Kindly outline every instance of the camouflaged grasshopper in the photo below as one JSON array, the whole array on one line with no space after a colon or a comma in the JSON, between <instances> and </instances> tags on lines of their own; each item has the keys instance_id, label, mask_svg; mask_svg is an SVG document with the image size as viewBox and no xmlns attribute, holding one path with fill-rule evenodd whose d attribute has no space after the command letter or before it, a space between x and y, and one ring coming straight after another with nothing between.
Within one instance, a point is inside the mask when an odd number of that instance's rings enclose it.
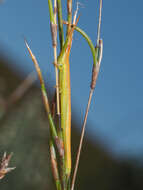
<instances>
[{"instance_id":1,"label":"camouflaged grasshopper","mask_svg":"<svg viewBox=\"0 0 143 190\"><path fill-rule=\"evenodd\" d=\"M62 4L61 0L48 0L49 9L50 17L50 21L52 41L54 56L54 61L56 80L56 97L52 103L56 105L56 110L51 108L48 98L47 92L39 65L26 40L25 41L26 46L33 61L35 65L37 71L41 86L42 95L44 103L46 109L49 122L50 132L51 136L50 141L50 147L51 163L53 175L55 182L57 190L73 190L74 188L75 180L77 172L80 154L83 140L87 117L94 89L95 88L101 62L103 49L103 42L100 38L101 11L102 5L102 0L100 0L99 22L98 29L97 43L95 47L91 40L86 33L77 26L78 21L79 17L77 19L78 10L78 6L72 20L72 0L67 0L67 21L63 21L62 10ZM89 98L88 103L83 125L81 137L74 170L73 171L73 176L72 181L70 184L71 172L72 168L71 161L71 99L70 76L70 65L69 60L72 42L73 40L73 34L75 30L79 32L87 41L91 50L93 58L93 65L91 81ZM57 56L57 33L59 32L60 48L60 52ZM66 26L66 34L64 34L63 25L64 23ZM60 162L57 161L57 155L60 159Z\"/></svg>"}]
</instances>

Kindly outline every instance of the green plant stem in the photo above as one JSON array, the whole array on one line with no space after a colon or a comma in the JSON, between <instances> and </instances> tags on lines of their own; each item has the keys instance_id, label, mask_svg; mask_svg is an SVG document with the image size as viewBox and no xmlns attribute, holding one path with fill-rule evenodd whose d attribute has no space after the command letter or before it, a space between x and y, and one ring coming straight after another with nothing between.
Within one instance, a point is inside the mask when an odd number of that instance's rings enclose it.
<instances>
[{"instance_id":1,"label":"green plant stem","mask_svg":"<svg viewBox=\"0 0 143 190\"><path fill-rule=\"evenodd\" d=\"M62 14L61 1L54 0L54 22L56 25L56 41L55 45L53 42L54 56L55 67L56 75L56 83L57 99L56 103L57 107L58 124L58 136L62 145L63 145L63 140L64 142L61 126L61 112L60 103L59 86L59 74L58 69L56 65L57 65L57 28L56 15L58 10L58 18L59 33L60 45L61 49L62 49L64 42L64 38L62 18ZM64 175L65 177L65 160L64 153L62 154L60 154L60 158L61 166L60 165L61 175L63 189L65 187L65 183L66 181ZM58 5L58 9L57 8Z\"/></svg>"},{"instance_id":2,"label":"green plant stem","mask_svg":"<svg viewBox=\"0 0 143 190\"><path fill-rule=\"evenodd\" d=\"M55 19L54 21L54 15L52 1L50 0L48 0L49 9L50 17L50 22L54 23Z\"/></svg>"},{"instance_id":3,"label":"green plant stem","mask_svg":"<svg viewBox=\"0 0 143 190\"><path fill-rule=\"evenodd\" d=\"M61 0L57 0L57 5L58 19L59 34L60 44L60 48L61 50L64 44L64 35L63 26L62 11Z\"/></svg>"},{"instance_id":4,"label":"green plant stem","mask_svg":"<svg viewBox=\"0 0 143 190\"><path fill-rule=\"evenodd\" d=\"M60 64L59 63L63 62L62 61L63 58L64 60L65 53L67 50L71 36L72 36L73 32L74 31L79 20L79 18L78 16L76 23L72 28L69 33L69 34L66 38L64 45L61 51L60 52L59 56L58 57L58 62L59 68L60 70Z\"/></svg>"},{"instance_id":5,"label":"green plant stem","mask_svg":"<svg viewBox=\"0 0 143 190\"><path fill-rule=\"evenodd\" d=\"M25 39L25 43L29 53L35 66L39 79L41 86L41 90L44 103L45 107L48 117L49 125L51 130L52 136L54 140L56 145L59 152L59 154L63 154L64 150L63 152L63 147L59 138L57 134L56 128L52 117L50 109L49 102L45 86L43 78L41 72L39 65L37 61L28 44L26 40Z\"/></svg>"},{"instance_id":6,"label":"green plant stem","mask_svg":"<svg viewBox=\"0 0 143 190\"><path fill-rule=\"evenodd\" d=\"M93 64L96 65L96 60L97 56L94 45L93 45L92 41L88 35L80 28L76 26L75 29L77 31L85 38L91 50L93 58Z\"/></svg>"},{"instance_id":7,"label":"green plant stem","mask_svg":"<svg viewBox=\"0 0 143 190\"><path fill-rule=\"evenodd\" d=\"M97 54L96 49L94 46L92 41L88 35L80 28L76 26L75 25L75 30L78 32L84 37L88 44L91 50L92 55L93 59L93 63L96 67ZM68 23L64 21L65 22L63 23L68 25Z\"/></svg>"},{"instance_id":8,"label":"green plant stem","mask_svg":"<svg viewBox=\"0 0 143 190\"><path fill-rule=\"evenodd\" d=\"M52 37L52 42L54 54L54 61L55 65L58 65L57 64L57 23L56 19L57 11L57 0L54 0L54 11L53 13L53 8L51 0L49 0L48 3L49 6L50 20L51 33ZM60 117L60 109L59 94L59 81L58 70L56 66L55 66L56 83L56 92L57 108L57 113L59 119Z\"/></svg>"},{"instance_id":9,"label":"green plant stem","mask_svg":"<svg viewBox=\"0 0 143 190\"><path fill-rule=\"evenodd\" d=\"M93 61L92 76L90 88L89 97L85 114L84 121L82 126L82 130L80 139L79 148L78 148L76 160L75 167L72 180L71 189L72 190L74 190L75 181L79 164L79 161L82 147L83 143L83 139L84 137L86 124L91 102L93 94L95 88L98 75L100 67L101 59L102 61L103 44L102 40L100 40L100 34L101 22L102 0L100 0L99 17L98 29L97 34L97 45L95 49L94 50L93 45L89 37L82 31L78 29L78 30L84 37L87 41L91 49L93 57Z\"/></svg>"}]
</instances>

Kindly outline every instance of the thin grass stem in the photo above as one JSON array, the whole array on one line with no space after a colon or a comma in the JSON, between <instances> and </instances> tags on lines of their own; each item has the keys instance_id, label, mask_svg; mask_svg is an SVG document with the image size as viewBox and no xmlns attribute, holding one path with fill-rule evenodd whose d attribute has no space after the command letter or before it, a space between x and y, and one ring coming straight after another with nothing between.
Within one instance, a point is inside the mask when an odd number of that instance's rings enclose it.
<instances>
[{"instance_id":1,"label":"thin grass stem","mask_svg":"<svg viewBox=\"0 0 143 190\"><path fill-rule=\"evenodd\" d=\"M60 44L60 48L61 50L64 44L64 37L63 24L62 11L61 0L57 0L57 6L58 18L58 22L59 34Z\"/></svg>"},{"instance_id":2,"label":"thin grass stem","mask_svg":"<svg viewBox=\"0 0 143 190\"><path fill-rule=\"evenodd\" d=\"M54 22L54 17L53 8L52 1L50 0L48 0L49 12L50 16L50 20L53 24Z\"/></svg>"},{"instance_id":3,"label":"thin grass stem","mask_svg":"<svg viewBox=\"0 0 143 190\"><path fill-rule=\"evenodd\" d=\"M72 0L67 0L67 20L69 24L68 26L67 24L67 35L65 36L67 36L70 30L72 21Z\"/></svg>"},{"instance_id":4,"label":"thin grass stem","mask_svg":"<svg viewBox=\"0 0 143 190\"><path fill-rule=\"evenodd\" d=\"M53 120L49 104L49 102L45 86L41 71L38 63L35 56L34 55L31 50L26 40L25 39L25 43L29 53L35 66L39 79L41 86L41 90L44 103L45 107L48 117L49 125L51 130L52 136L54 140L60 155L63 155L64 153L63 147L59 138L57 134L56 128Z\"/></svg>"},{"instance_id":5,"label":"thin grass stem","mask_svg":"<svg viewBox=\"0 0 143 190\"><path fill-rule=\"evenodd\" d=\"M87 42L91 50L92 55L93 59L93 64L97 65L96 64L96 57L97 59L96 54L97 56L95 49L94 45L93 45L92 41L88 35L80 28L76 26L75 25L75 30L81 34L85 39ZM69 24L65 21L62 22L67 25ZM75 24L71 25L74 26L74 25Z\"/></svg>"},{"instance_id":6,"label":"thin grass stem","mask_svg":"<svg viewBox=\"0 0 143 190\"><path fill-rule=\"evenodd\" d=\"M91 50L93 58L93 64L96 64L96 53L95 48L92 42L92 41L88 35L80 28L76 26L75 29L77 31L85 38Z\"/></svg>"},{"instance_id":7,"label":"thin grass stem","mask_svg":"<svg viewBox=\"0 0 143 190\"><path fill-rule=\"evenodd\" d=\"M102 10L102 0L100 0L99 14L99 20L98 24L97 37L97 45L99 45L100 36L101 24Z\"/></svg>"},{"instance_id":8,"label":"thin grass stem","mask_svg":"<svg viewBox=\"0 0 143 190\"><path fill-rule=\"evenodd\" d=\"M52 1L50 0L48 0L49 9L50 17L51 34L52 36L52 42L54 54L54 62L56 66L57 64L57 17L56 19L57 15L57 0L54 0L54 12L53 10ZM57 108L57 114L59 118L60 116L60 108L59 93L59 80L58 69L55 65L56 84L56 92Z\"/></svg>"},{"instance_id":9,"label":"thin grass stem","mask_svg":"<svg viewBox=\"0 0 143 190\"><path fill-rule=\"evenodd\" d=\"M87 120L88 114L90 107L92 97L93 93L94 90L92 89L91 88L90 92L87 106L85 115L83 124L82 129L80 140L79 147L77 153L76 162L73 175L71 186L71 190L74 190L75 181L76 177L79 164L79 161L82 147L84 135L85 133L85 129Z\"/></svg>"},{"instance_id":10,"label":"thin grass stem","mask_svg":"<svg viewBox=\"0 0 143 190\"><path fill-rule=\"evenodd\" d=\"M62 188L59 174L57 161L55 148L53 142L52 137L50 140L50 149L51 163L52 171L56 186L57 190L61 190L61 188Z\"/></svg>"},{"instance_id":11,"label":"thin grass stem","mask_svg":"<svg viewBox=\"0 0 143 190\"><path fill-rule=\"evenodd\" d=\"M99 17L98 31L97 40L97 45L95 49L96 54L97 54L94 64L93 63L92 76L90 88L89 97L85 114L84 121L82 126L82 130L80 140L79 147L77 153L76 161L73 176L71 186L71 190L74 190L74 188L77 172L79 164L80 154L81 156L81 151L83 143L83 139L84 137L85 131L87 120L88 115L90 107L93 94L95 88L98 75L101 61L102 59L103 45L102 40L99 39L100 37L101 18L102 2L102 0L100 0Z\"/></svg>"}]
</instances>

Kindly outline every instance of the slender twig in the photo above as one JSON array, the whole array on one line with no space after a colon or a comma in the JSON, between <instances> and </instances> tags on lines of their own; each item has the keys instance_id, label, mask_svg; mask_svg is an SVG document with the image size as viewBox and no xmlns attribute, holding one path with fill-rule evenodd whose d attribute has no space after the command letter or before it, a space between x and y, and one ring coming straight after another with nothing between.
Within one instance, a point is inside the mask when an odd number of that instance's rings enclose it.
<instances>
[{"instance_id":1,"label":"slender twig","mask_svg":"<svg viewBox=\"0 0 143 190\"><path fill-rule=\"evenodd\" d=\"M71 186L71 190L74 190L75 181L76 177L79 164L79 161L82 147L83 143L84 133L85 135L85 129L87 121L87 119L90 107L91 101L96 84L97 77L99 72L99 69L102 57L102 52L103 48L102 41L99 40L100 36L101 17L102 4L102 0L100 0L100 8L98 29L97 44L98 42L97 47L97 51L98 49L97 53L99 54L99 48L100 50L100 54L99 58L97 55L97 59L95 63L94 65L93 63L92 77L92 81L91 81L89 97L87 106L85 115L83 124L82 129L80 140L79 146L76 159L75 167L72 180ZM99 47L100 46L102 47Z\"/></svg>"}]
</instances>

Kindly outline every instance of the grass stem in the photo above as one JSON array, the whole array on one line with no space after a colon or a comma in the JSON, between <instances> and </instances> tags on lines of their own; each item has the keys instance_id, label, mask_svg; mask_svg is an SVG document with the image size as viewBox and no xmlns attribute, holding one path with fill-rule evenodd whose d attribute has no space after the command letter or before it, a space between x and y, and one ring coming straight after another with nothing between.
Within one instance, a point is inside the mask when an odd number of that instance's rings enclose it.
<instances>
[{"instance_id":1,"label":"grass stem","mask_svg":"<svg viewBox=\"0 0 143 190\"><path fill-rule=\"evenodd\" d=\"M61 0L57 0L57 6L58 18L58 22L59 34L60 44L60 48L61 50L64 44L64 35L63 26L62 11Z\"/></svg>"},{"instance_id":2,"label":"grass stem","mask_svg":"<svg viewBox=\"0 0 143 190\"><path fill-rule=\"evenodd\" d=\"M67 20L69 25L67 25L67 36L70 30L72 21L72 0L67 0Z\"/></svg>"},{"instance_id":3,"label":"grass stem","mask_svg":"<svg viewBox=\"0 0 143 190\"><path fill-rule=\"evenodd\" d=\"M99 17L98 29L97 36L97 45L95 49L96 56L95 57L95 61L93 65L92 74L92 76L90 88L89 97L85 114L84 121L82 126L82 130L80 140L79 147L77 153L76 161L73 176L71 186L71 190L74 190L74 188L77 172L79 164L80 154L81 156L81 151L83 143L83 139L84 137L85 131L87 120L88 115L90 107L93 94L95 88L98 75L101 61L102 60L103 44L101 39L100 41L100 36L101 20L101 16L102 4L102 0L100 0Z\"/></svg>"},{"instance_id":4,"label":"grass stem","mask_svg":"<svg viewBox=\"0 0 143 190\"><path fill-rule=\"evenodd\" d=\"M56 128L53 120L49 104L49 102L45 86L41 71L38 63L35 56L34 55L31 50L26 40L25 39L25 43L29 53L35 66L39 79L41 86L41 90L44 103L45 107L48 117L49 124L51 131L51 133L56 145L59 152L59 154L63 155L64 151L63 152L63 147L59 138L57 134Z\"/></svg>"},{"instance_id":5,"label":"grass stem","mask_svg":"<svg viewBox=\"0 0 143 190\"><path fill-rule=\"evenodd\" d=\"M83 124L82 129L80 140L79 147L77 153L76 161L73 175L71 186L71 190L74 190L75 181L76 177L79 164L79 161L82 147L84 135L85 133L85 129L87 120L88 114L90 107L92 97L93 93L94 90L92 89L91 88L90 92L87 106L85 115Z\"/></svg>"}]
</instances>

